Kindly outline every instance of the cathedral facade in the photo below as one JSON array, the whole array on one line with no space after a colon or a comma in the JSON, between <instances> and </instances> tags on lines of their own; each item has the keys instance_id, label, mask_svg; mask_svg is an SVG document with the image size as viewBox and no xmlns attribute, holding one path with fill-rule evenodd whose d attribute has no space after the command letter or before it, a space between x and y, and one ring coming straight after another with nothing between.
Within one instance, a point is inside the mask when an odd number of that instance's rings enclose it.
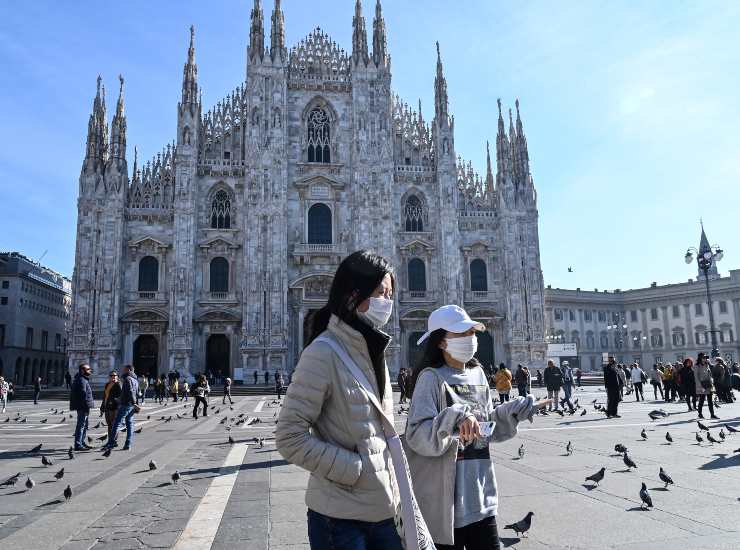
<instances>
[{"instance_id":1,"label":"cathedral facade","mask_svg":"<svg viewBox=\"0 0 740 550\"><path fill-rule=\"evenodd\" d=\"M395 265L397 281L393 317L385 329L394 337L387 356L391 372L412 364L420 352L415 345L430 312L445 303L460 304L488 329L478 337L482 362L541 364L545 359L543 279L540 264L536 193L530 172L528 150L517 101L515 114L508 112L508 132L499 100L495 151L489 152L485 176L480 176L456 152L454 122L438 44L434 84L434 117L429 121L393 93L390 58L380 0L374 8L371 48L360 1L356 2L351 53L346 52L318 28L291 49L286 48L284 14L275 0L267 43L262 4L256 0L251 15L245 80L208 111L202 108L192 27L183 75L176 139L145 164L134 155L129 170L122 77L114 116L108 125L104 88L100 80L89 121L86 152L80 177L69 365L89 361L98 377L126 362L149 376L175 371L186 374L205 372L251 380L254 371L292 370L302 349L307 316L326 303L333 274L341 259L356 249L369 248L387 257Z\"/></svg>"}]
</instances>

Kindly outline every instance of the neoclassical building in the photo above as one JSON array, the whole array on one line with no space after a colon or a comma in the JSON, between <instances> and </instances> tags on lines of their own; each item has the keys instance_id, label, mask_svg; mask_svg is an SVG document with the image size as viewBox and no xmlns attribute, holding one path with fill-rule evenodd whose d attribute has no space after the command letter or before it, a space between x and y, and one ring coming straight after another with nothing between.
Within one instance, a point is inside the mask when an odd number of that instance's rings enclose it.
<instances>
[{"instance_id":1,"label":"neoclassical building","mask_svg":"<svg viewBox=\"0 0 740 550\"><path fill-rule=\"evenodd\" d=\"M461 304L488 328L480 338L481 361L539 363L545 359L543 282L540 264L537 201L518 101L514 115L509 109L507 130L499 100L495 147L495 172L490 152L484 177L455 151L455 128L438 44L434 88L434 116L429 121L392 92L391 63L380 1L375 5L371 49L360 0L355 7L351 53L343 50L318 28L289 50L285 43L285 23L279 0L274 3L267 42L262 4L256 0L252 10L244 80L208 111L202 108L192 27L177 111L177 136L148 162L140 162L135 149L131 168L128 163L122 77L114 116L108 125L104 88L99 78L88 126L87 146L79 182L78 219L69 366L89 360L97 374L128 361L149 375L176 370L187 373L210 371L242 379L255 370L292 369L302 348L306 317L326 302L333 273L343 257L356 249L369 248L388 257L396 267L398 283L393 318L386 328L394 338L387 357L392 371L415 360L416 342L432 309L447 303Z\"/></svg>"}]
</instances>

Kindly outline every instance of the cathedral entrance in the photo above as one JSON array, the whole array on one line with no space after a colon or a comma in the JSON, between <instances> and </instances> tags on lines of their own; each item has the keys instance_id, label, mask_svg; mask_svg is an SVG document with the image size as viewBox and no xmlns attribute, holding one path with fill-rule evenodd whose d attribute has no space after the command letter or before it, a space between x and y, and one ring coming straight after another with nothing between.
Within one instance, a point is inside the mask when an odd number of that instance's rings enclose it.
<instances>
[{"instance_id":1,"label":"cathedral entrance","mask_svg":"<svg viewBox=\"0 0 740 550\"><path fill-rule=\"evenodd\" d=\"M133 352L133 366L138 377L154 378L158 376L158 342L156 337L152 335L141 335L134 341Z\"/></svg>"},{"instance_id":2,"label":"cathedral entrance","mask_svg":"<svg viewBox=\"0 0 740 550\"><path fill-rule=\"evenodd\" d=\"M480 362L487 373L489 370L489 366L495 364L494 344L492 335L489 331L477 332L478 345L478 349L475 356ZM513 365L509 365L509 369L513 367Z\"/></svg>"},{"instance_id":3,"label":"cathedral entrance","mask_svg":"<svg viewBox=\"0 0 740 550\"><path fill-rule=\"evenodd\" d=\"M408 337L407 360L407 365L400 365L409 369L414 369L422 359L426 342L422 342L422 345L417 345L417 341L425 332L417 331L419 332L411 332Z\"/></svg>"},{"instance_id":4,"label":"cathedral entrance","mask_svg":"<svg viewBox=\"0 0 740 550\"><path fill-rule=\"evenodd\" d=\"M311 320L314 314L320 310L317 309L309 309L306 313L303 322L303 340L302 344L304 348L308 340L310 332ZM299 350L299 354L303 350Z\"/></svg>"},{"instance_id":5,"label":"cathedral entrance","mask_svg":"<svg viewBox=\"0 0 740 550\"><path fill-rule=\"evenodd\" d=\"M209 336L206 345L206 375L211 379L215 379L216 383L222 383L225 378L231 376L230 361L230 343L228 337L224 334L214 334Z\"/></svg>"}]
</instances>

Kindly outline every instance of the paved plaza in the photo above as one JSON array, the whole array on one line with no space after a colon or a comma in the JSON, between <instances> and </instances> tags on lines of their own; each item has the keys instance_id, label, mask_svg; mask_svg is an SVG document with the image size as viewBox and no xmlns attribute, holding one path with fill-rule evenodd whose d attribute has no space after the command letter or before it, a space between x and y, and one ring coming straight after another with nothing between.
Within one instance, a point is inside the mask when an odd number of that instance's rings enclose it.
<instances>
[{"instance_id":1,"label":"paved plaza","mask_svg":"<svg viewBox=\"0 0 740 550\"><path fill-rule=\"evenodd\" d=\"M148 404L136 420L143 433L135 435L133 451L114 450L107 459L98 451L79 453L71 461L67 455L75 422L68 414L52 414L54 408L67 409L65 402L14 402L0 418L0 480L23 472L16 486L0 488L0 538L3 548L84 550L144 548L284 550L308 549L303 495L308 474L284 461L275 450L273 435L278 406L270 396L237 397L232 409L215 398L207 419L192 420L191 403ZM695 414L686 413L684 404L633 403L631 395L620 408L621 419L607 420L590 405L593 399L604 402L604 391L591 387L576 393L587 415L539 417L523 426L517 439L493 447L500 496L499 527L522 518L529 511L536 513L528 537L519 540L512 531L501 531L503 546L521 549L559 548L680 549L740 549L740 452L740 433L719 444L697 444ZM740 404L719 408L720 421L705 422L718 440L721 423L740 426ZM617 442L624 444L638 467L629 472L613 449ZM106 429L96 413L91 421L89 434L97 447ZM641 511L638 491L644 481L652 494L654 509ZM604 465L607 474L597 489L583 480ZM664 490L657 473L661 465L676 483ZM646 413L661 406L670 416L652 423ZM74 496L66 503L62 492L69 483ZM27 451L42 442L42 453L33 456ZM24 487L28 475L37 483L30 491ZM56 481L53 474L64 467L64 479ZM53 460L51 467L42 465L41 454ZM177 469L182 479L173 484L171 476ZM573 455L564 452L568 441L573 443ZM521 442L525 447L524 459L517 456ZM403 429L404 415L397 415L399 429ZM157 470L149 471L149 460L157 462ZM666 442L665 431L669 431L674 443ZM644 441L639 434L644 427L648 438ZM248 419L237 427L231 420ZM264 448L254 441L264 437ZM19 413L25 423L13 421Z\"/></svg>"}]
</instances>

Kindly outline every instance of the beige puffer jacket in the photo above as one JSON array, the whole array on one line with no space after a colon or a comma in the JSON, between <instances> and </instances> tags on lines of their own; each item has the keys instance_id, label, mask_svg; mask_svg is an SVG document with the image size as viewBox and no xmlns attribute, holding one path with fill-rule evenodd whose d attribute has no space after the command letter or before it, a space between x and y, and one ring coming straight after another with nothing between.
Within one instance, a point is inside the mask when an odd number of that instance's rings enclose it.
<instances>
[{"instance_id":1,"label":"beige puffer jacket","mask_svg":"<svg viewBox=\"0 0 740 550\"><path fill-rule=\"evenodd\" d=\"M306 505L313 511L335 518L376 522L392 518L397 500L391 481L391 460L384 436L380 416L350 372L326 343L313 342L301 354L282 406L275 434L277 449L286 460L311 472L306 495ZM333 315L325 335L338 341L352 357L371 383L377 398L379 393L366 342L362 334ZM386 368L386 384L382 404L387 416L393 417L392 390Z\"/></svg>"}]
</instances>

